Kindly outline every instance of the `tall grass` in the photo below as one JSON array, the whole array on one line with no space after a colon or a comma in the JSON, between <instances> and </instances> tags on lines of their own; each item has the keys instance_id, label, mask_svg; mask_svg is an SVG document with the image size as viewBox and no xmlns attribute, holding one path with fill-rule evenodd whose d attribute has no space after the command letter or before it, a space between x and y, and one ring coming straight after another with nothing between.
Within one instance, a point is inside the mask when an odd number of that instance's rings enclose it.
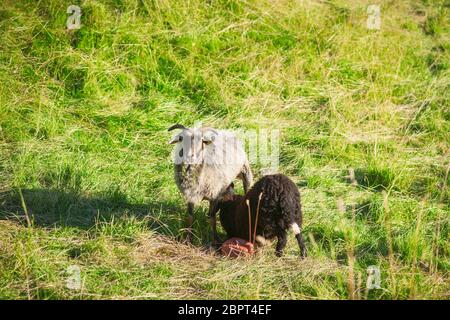
<instances>
[{"instance_id":1,"label":"tall grass","mask_svg":"<svg viewBox=\"0 0 450 320\"><path fill-rule=\"evenodd\" d=\"M381 30L368 30L366 26L368 1L324 1L144 0L66 1L62 0L20 1L5 0L0 5L0 297L10 299L176 298L325 299L447 299L449 290L449 93L449 11L444 1L375 1L381 6ZM280 129L280 171L292 177L301 190L304 212L304 228L310 257L300 262L294 239L290 238L285 258L274 259L274 247L267 247L251 260L227 260L208 251L209 233L205 207L197 209L194 246L186 246L175 241L183 230L185 209L173 179L167 128L176 122L192 125L199 121L222 129ZM82 11L80 30L66 30L67 6L77 3ZM83 283L79 291L66 288L68 266L79 265ZM381 289L366 289L367 267L378 266L381 272ZM254 166L255 176L260 177L258 164Z\"/></svg>"}]
</instances>

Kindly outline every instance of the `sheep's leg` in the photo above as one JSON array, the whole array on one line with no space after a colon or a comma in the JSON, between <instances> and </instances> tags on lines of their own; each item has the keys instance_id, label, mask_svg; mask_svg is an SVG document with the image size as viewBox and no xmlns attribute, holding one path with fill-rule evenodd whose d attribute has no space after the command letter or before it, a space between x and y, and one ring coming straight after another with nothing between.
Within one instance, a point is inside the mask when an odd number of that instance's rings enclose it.
<instances>
[{"instance_id":1,"label":"sheep's leg","mask_svg":"<svg viewBox=\"0 0 450 320\"><path fill-rule=\"evenodd\" d=\"M188 210L187 222L186 237L186 241L188 242L192 242L192 234L193 232L192 227L194 219L194 204L190 202L187 206Z\"/></svg>"},{"instance_id":2,"label":"sheep's leg","mask_svg":"<svg viewBox=\"0 0 450 320\"><path fill-rule=\"evenodd\" d=\"M300 248L300 250L301 258L305 258L307 256L307 252L306 248L302 234L303 233L298 233L300 234L296 234L295 236L297 240L298 244Z\"/></svg>"},{"instance_id":3,"label":"sheep's leg","mask_svg":"<svg viewBox=\"0 0 450 320\"><path fill-rule=\"evenodd\" d=\"M300 229L299 224L301 224L301 220L299 219L297 219L298 223L294 222L292 225L292 229L294 233L298 243L300 250L300 252L301 258L305 258L307 256L307 252L303 237L301 227Z\"/></svg>"},{"instance_id":4,"label":"sheep's leg","mask_svg":"<svg viewBox=\"0 0 450 320\"><path fill-rule=\"evenodd\" d=\"M243 182L244 192L247 193L247 192L250 188L253 182L253 178L252 173L250 167L248 163L246 163L242 169L241 173L241 177Z\"/></svg>"},{"instance_id":5,"label":"sheep's leg","mask_svg":"<svg viewBox=\"0 0 450 320\"><path fill-rule=\"evenodd\" d=\"M276 256L281 257L283 253L284 252L282 252L285 247L287 243L287 232L285 231L281 231L277 236L276 255Z\"/></svg>"},{"instance_id":6,"label":"sheep's leg","mask_svg":"<svg viewBox=\"0 0 450 320\"><path fill-rule=\"evenodd\" d=\"M208 214L210 223L212 230L212 245L215 246L218 244L218 240L216 224L216 215L218 208L218 201L216 200L212 200L214 201L210 201L209 212Z\"/></svg>"}]
</instances>

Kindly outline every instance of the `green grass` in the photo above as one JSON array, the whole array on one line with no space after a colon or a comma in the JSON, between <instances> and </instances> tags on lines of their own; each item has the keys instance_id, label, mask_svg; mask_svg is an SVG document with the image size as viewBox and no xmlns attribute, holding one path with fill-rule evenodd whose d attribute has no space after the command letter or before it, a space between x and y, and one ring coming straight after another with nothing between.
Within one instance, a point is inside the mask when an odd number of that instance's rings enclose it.
<instances>
[{"instance_id":1,"label":"green grass","mask_svg":"<svg viewBox=\"0 0 450 320\"><path fill-rule=\"evenodd\" d=\"M5 0L0 6L0 299L112 299L116 298L275 299L449 299L449 153L450 149L449 8L443 1L380 1L382 23L380 31L366 29L367 6L374 1L227 1L111 0L105 1ZM196 211L194 247L175 242L184 227L185 207L173 179L168 127L177 122L190 126L199 121L219 128L238 129L280 129L280 171L290 176L300 187L304 210L304 230L310 257L303 261L298 260L298 249L291 235L284 258L275 259L273 245L249 260L231 260L215 256L204 249L210 240L205 205ZM78 4L82 8L81 30L66 31L67 5ZM72 264L80 267L83 282L81 290L66 289L67 269ZM372 265L380 267L382 289L366 291L367 268Z\"/></svg>"}]
</instances>

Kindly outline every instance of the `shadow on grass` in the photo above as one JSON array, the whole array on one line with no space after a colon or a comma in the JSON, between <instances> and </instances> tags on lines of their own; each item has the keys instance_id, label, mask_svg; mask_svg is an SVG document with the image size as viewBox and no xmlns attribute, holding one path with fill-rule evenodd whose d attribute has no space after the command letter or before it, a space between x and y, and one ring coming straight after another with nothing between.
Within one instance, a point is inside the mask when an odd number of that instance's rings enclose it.
<instances>
[{"instance_id":1,"label":"shadow on grass","mask_svg":"<svg viewBox=\"0 0 450 320\"><path fill-rule=\"evenodd\" d=\"M119 191L99 194L92 196L83 195L77 192L57 189L23 189L21 191L26 210L34 226L47 228L62 227L72 227L82 230L89 230L101 223L117 222L122 218L124 223L128 223L134 217L137 224L144 223L144 227L166 236L173 238L181 242L185 241L185 226L187 211L186 207L182 202L165 200L151 201L144 203L131 203L124 194ZM15 220L25 225L27 224L25 210L18 189L4 192L0 192L0 220ZM209 251L210 247L210 226L205 207L195 207L195 215L193 227L194 233L193 244ZM227 236L218 228L219 240Z\"/></svg>"},{"instance_id":2,"label":"shadow on grass","mask_svg":"<svg viewBox=\"0 0 450 320\"><path fill-rule=\"evenodd\" d=\"M152 202L144 204L134 204L129 202L124 194L117 192L90 197L74 192L51 189L22 189L23 203L19 192L15 190L0 193L0 219L17 219L26 223L26 211L35 226L48 227L62 226L75 227L86 230L95 225L97 221L104 221L108 222L123 216L128 217L132 216L140 220L148 219L149 227L167 235L176 235L182 227L179 220L185 213L185 208L177 202L164 201Z\"/></svg>"},{"instance_id":3,"label":"shadow on grass","mask_svg":"<svg viewBox=\"0 0 450 320\"><path fill-rule=\"evenodd\" d=\"M378 191L378 192L389 189L393 184L395 180L395 173L389 168L356 168L354 171L354 178L357 186L370 189L373 191ZM350 179L348 175L348 171L342 171L342 181L351 184L355 182Z\"/></svg>"}]
</instances>

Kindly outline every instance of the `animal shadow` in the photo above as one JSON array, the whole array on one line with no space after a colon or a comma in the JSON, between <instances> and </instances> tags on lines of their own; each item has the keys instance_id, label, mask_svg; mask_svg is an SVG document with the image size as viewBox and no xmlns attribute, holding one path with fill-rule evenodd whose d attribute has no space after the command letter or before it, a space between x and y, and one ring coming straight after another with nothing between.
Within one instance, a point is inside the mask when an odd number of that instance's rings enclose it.
<instances>
[{"instance_id":1,"label":"animal shadow","mask_svg":"<svg viewBox=\"0 0 450 320\"><path fill-rule=\"evenodd\" d=\"M47 227L64 226L75 227L86 230L95 225L97 221L107 221L124 216L133 216L138 219L148 219L149 227L165 234L176 234L180 228L180 212L185 212L178 202L165 201L151 202L143 204L130 203L125 195L116 191L111 193L98 195L91 197L75 192L55 189L25 189L20 191L14 190L0 193L0 219L18 219L25 223L27 215L35 226Z\"/></svg>"}]
</instances>

